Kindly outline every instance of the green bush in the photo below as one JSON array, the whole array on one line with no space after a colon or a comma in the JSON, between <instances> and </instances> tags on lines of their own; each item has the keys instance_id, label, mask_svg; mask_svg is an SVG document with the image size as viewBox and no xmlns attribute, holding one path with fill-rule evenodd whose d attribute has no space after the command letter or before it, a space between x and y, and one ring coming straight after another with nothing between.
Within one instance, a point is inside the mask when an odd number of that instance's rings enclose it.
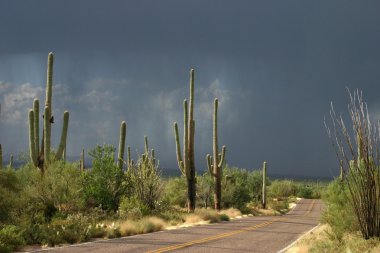
<instances>
[{"instance_id":1,"label":"green bush","mask_svg":"<svg viewBox=\"0 0 380 253\"><path fill-rule=\"evenodd\" d=\"M121 200L119 208L119 214L121 218L135 219L139 219L146 215L150 214L151 211L149 207L140 201L138 198L134 197L123 197Z\"/></svg>"},{"instance_id":2,"label":"green bush","mask_svg":"<svg viewBox=\"0 0 380 253\"><path fill-rule=\"evenodd\" d=\"M19 247L23 245L24 245L25 242L22 236L22 231L20 231L20 229L13 225L8 225L0 229L0 252L5 252L3 253L11 252L15 250Z\"/></svg>"},{"instance_id":3,"label":"green bush","mask_svg":"<svg viewBox=\"0 0 380 253\"><path fill-rule=\"evenodd\" d=\"M110 210L115 211L118 209L121 196L125 194L126 191L124 181L125 180L124 173L116 166L114 156L115 148L111 145L104 145L102 146L98 146L89 152L89 155L93 157L92 165L92 169L87 171L88 172L84 175L83 186L84 194L87 206L90 207L100 207L105 210Z\"/></svg>"},{"instance_id":4,"label":"green bush","mask_svg":"<svg viewBox=\"0 0 380 253\"><path fill-rule=\"evenodd\" d=\"M187 198L187 187L186 178L182 176L180 177L170 178L165 180L164 184L163 199L168 205L175 206L185 207L186 206Z\"/></svg>"},{"instance_id":5,"label":"green bush","mask_svg":"<svg viewBox=\"0 0 380 253\"><path fill-rule=\"evenodd\" d=\"M152 210L156 209L159 204L162 194L163 188L163 184L160 176L160 172L155 158L151 153L146 151L143 155L139 156L138 160L134 165L130 165L127 174L127 179L129 183L130 189L130 194L135 198L142 204Z\"/></svg>"},{"instance_id":6,"label":"green bush","mask_svg":"<svg viewBox=\"0 0 380 253\"><path fill-rule=\"evenodd\" d=\"M272 197L273 198L277 198L281 199L290 197L291 196L296 196L297 194L297 186L295 182L291 180L274 180L269 187L268 196Z\"/></svg>"},{"instance_id":7,"label":"green bush","mask_svg":"<svg viewBox=\"0 0 380 253\"><path fill-rule=\"evenodd\" d=\"M339 180L335 180L328 185L328 186L323 197L327 206L325 210L322 215L322 221L329 224L331 227L331 236L339 241L341 241L345 232L352 232L360 230L357 220L351 205L350 204L349 194L347 185L343 182Z\"/></svg>"},{"instance_id":8,"label":"green bush","mask_svg":"<svg viewBox=\"0 0 380 253\"><path fill-rule=\"evenodd\" d=\"M21 185L13 169L2 169L0 172L0 224L11 223L14 217L14 210L19 206L20 202L18 201L19 197L18 198L21 187Z\"/></svg>"}]
</instances>

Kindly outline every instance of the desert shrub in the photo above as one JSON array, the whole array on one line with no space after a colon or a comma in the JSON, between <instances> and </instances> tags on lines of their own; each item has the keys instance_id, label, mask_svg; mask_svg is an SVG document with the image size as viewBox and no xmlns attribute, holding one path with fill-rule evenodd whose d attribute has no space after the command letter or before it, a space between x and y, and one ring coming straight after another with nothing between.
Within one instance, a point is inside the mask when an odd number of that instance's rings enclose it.
<instances>
[{"instance_id":1,"label":"desert shrub","mask_svg":"<svg viewBox=\"0 0 380 253\"><path fill-rule=\"evenodd\" d=\"M196 209L194 213L195 215L199 216L201 220L208 221L211 223L215 223L221 221L219 213L217 211L210 209Z\"/></svg>"},{"instance_id":2,"label":"desert shrub","mask_svg":"<svg viewBox=\"0 0 380 253\"><path fill-rule=\"evenodd\" d=\"M63 161L57 161L50 164L42 176L39 170L34 167L29 163L17 171L17 175L23 187L20 193L20 202L24 203L24 204L19 211L19 215L24 221L33 224L48 221L50 221L57 211L64 212L73 212L81 210L83 207L82 182L81 177L81 173L77 168L76 163L67 163Z\"/></svg>"},{"instance_id":3,"label":"desert shrub","mask_svg":"<svg viewBox=\"0 0 380 253\"><path fill-rule=\"evenodd\" d=\"M92 207L99 206L103 209L116 211L118 208L120 199L126 190L123 183L125 179L123 171L122 171L116 166L114 156L115 148L111 145L105 145L99 146L89 152L89 155L93 157L92 165L92 169L85 174L83 184L84 194L87 206Z\"/></svg>"},{"instance_id":4,"label":"desert shrub","mask_svg":"<svg viewBox=\"0 0 380 253\"><path fill-rule=\"evenodd\" d=\"M119 214L121 218L135 219L139 219L146 215L150 214L151 210L150 209L146 204L141 202L137 197L123 197L121 200L119 208Z\"/></svg>"},{"instance_id":5,"label":"desert shrub","mask_svg":"<svg viewBox=\"0 0 380 253\"><path fill-rule=\"evenodd\" d=\"M167 203L172 206L177 206L184 207L186 206L187 198L187 187L186 178L182 176L180 177L170 178L165 180L163 194L163 200Z\"/></svg>"},{"instance_id":6,"label":"desert shrub","mask_svg":"<svg viewBox=\"0 0 380 253\"><path fill-rule=\"evenodd\" d=\"M207 208L212 205L213 195L213 180L210 175L209 172L206 172L201 175L196 176L197 198L197 206L200 207ZM186 202L186 194L184 198Z\"/></svg>"},{"instance_id":7,"label":"desert shrub","mask_svg":"<svg viewBox=\"0 0 380 253\"><path fill-rule=\"evenodd\" d=\"M251 199L250 192L248 188L249 184L248 183L249 174L247 170L243 169L234 168L230 168L226 166L223 170L222 191L222 204L223 208L228 208L233 207L237 208L242 211L246 211L246 205Z\"/></svg>"},{"instance_id":8,"label":"desert shrub","mask_svg":"<svg viewBox=\"0 0 380 253\"><path fill-rule=\"evenodd\" d=\"M339 241L341 241L345 233L359 230L359 226L357 221L352 207L350 203L348 187L345 183L339 180L335 180L328 185L328 186L323 197L327 205L327 206L322 216L322 221L328 223L331 227L331 236Z\"/></svg>"},{"instance_id":9,"label":"desert shrub","mask_svg":"<svg viewBox=\"0 0 380 253\"><path fill-rule=\"evenodd\" d=\"M18 200L19 193L21 189L20 183L13 169L2 169L0 172L0 225L5 223L9 223L13 220L12 214L15 208L20 204Z\"/></svg>"},{"instance_id":10,"label":"desert shrub","mask_svg":"<svg viewBox=\"0 0 380 253\"><path fill-rule=\"evenodd\" d=\"M262 195L262 181L263 183L262 176L262 171L260 170L254 170L250 172L248 176L248 187L250 196L252 201L257 202L261 201ZM269 186L270 184L268 177L266 180L266 185Z\"/></svg>"},{"instance_id":11,"label":"desert shrub","mask_svg":"<svg viewBox=\"0 0 380 253\"><path fill-rule=\"evenodd\" d=\"M160 176L160 172L155 158L151 153L146 151L143 155L139 156L139 157L135 165L130 165L127 173L128 181L130 182L131 190L131 194L142 204L152 210L156 209L157 206L162 195L163 188L163 184Z\"/></svg>"},{"instance_id":12,"label":"desert shrub","mask_svg":"<svg viewBox=\"0 0 380 253\"><path fill-rule=\"evenodd\" d=\"M223 221L229 221L230 219L230 217L226 214L222 213L221 215L220 213L220 220Z\"/></svg>"},{"instance_id":13,"label":"desert shrub","mask_svg":"<svg viewBox=\"0 0 380 253\"><path fill-rule=\"evenodd\" d=\"M286 198L292 196L296 196L297 192L297 186L295 182L291 180L273 180L270 185L268 191L268 196L272 197L273 198Z\"/></svg>"},{"instance_id":14,"label":"desert shrub","mask_svg":"<svg viewBox=\"0 0 380 253\"><path fill-rule=\"evenodd\" d=\"M297 197L310 199L313 198L313 191L311 187L305 184L300 184L298 187L296 195Z\"/></svg>"},{"instance_id":15,"label":"desert shrub","mask_svg":"<svg viewBox=\"0 0 380 253\"><path fill-rule=\"evenodd\" d=\"M22 231L17 227L13 225L7 225L0 229L0 252L5 252L3 253L11 252L15 250L19 247L23 245L24 245L25 242L22 236Z\"/></svg>"}]
</instances>

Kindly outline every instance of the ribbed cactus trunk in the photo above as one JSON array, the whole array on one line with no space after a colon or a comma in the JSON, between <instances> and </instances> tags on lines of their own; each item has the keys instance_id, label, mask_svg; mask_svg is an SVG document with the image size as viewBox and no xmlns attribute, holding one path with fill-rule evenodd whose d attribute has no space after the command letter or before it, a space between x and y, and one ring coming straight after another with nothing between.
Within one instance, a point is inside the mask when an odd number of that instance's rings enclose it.
<instances>
[{"instance_id":1,"label":"ribbed cactus trunk","mask_svg":"<svg viewBox=\"0 0 380 253\"><path fill-rule=\"evenodd\" d=\"M118 166L120 170L123 170L124 157L125 149L126 131L126 122L124 121L122 121L120 127L119 145L118 156L117 166Z\"/></svg>"},{"instance_id":2,"label":"ribbed cactus trunk","mask_svg":"<svg viewBox=\"0 0 380 253\"><path fill-rule=\"evenodd\" d=\"M43 149L44 157L44 165L45 169L46 169L49 163L50 158L51 138L51 125L54 121L53 117L52 116L52 93L53 71L53 66L54 58L53 53L49 53L48 57L47 70L46 96L45 100L44 121L44 128L43 133L44 131L44 151Z\"/></svg>"},{"instance_id":3,"label":"ribbed cactus trunk","mask_svg":"<svg viewBox=\"0 0 380 253\"><path fill-rule=\"evenodd\" d=\"M267 197L266 186L267 170L267 163L268 162L264 161L262 171L263 178L262 179L262 208L265 209L266 209Z\"/></svg>"},{"instance_id":4,"label":"ribbed cactus trunk","mask_svg":"<svg viewBox=\"0 0 380 253\"><path fill-rule=\"evenodd\" d=\"M217 211L221 210L221 190L222 170L222 166L224 162L225 157L226 147L224 146L222 147L222 151L223 152L219 153L218 144L218 126L217 122L218 116L218 99L215 99L214 102L213 125L213 158L208 154L206 157L208 168L210 173L214 180L214 206Z\"/></svg>"},{"instance_id":5,"label":"ribbed cactus trunk","mask_svg":"<svg viewBox=\"0 0 380 253\"><path fill-rule=\"evenodd\" d=\"M178 126L176 122L174 124L174 129L176 146L176 150L178 165L180 170L187 180L188 191L187 198L187 206L189 212L193 212L195 208L196 204L196 188L195 173L194 150L194 135L195 131L194 108L194 71L193 68L190 72L190 105L189 107L186 98L183 103L184 111L184 126L183 149L183 154L181 154L180 141L179 139Z\"/></svg>"},{"instance_id":6,"label":"ribbed cactus trunk","mask_svg":"<svg viewBox=\"0 0 380 253\"><path fill-rule=\"evenodd\" d=\"M34 130L35 125L34 112L31 108L31 110L29 110L29 145L30 155L30 159L34 165L35 166L37 166L37 157L35 141L35 128Z\"/></svg>"},{"instance_id":7,"label":"ribbed cactus trunk","mask_svg":"<svg viewBox=\"0 0 380 253\"><path fill-rule=\"evenodd\" d=\"M83 172L85 169L85 162L84 153L84 149L82 149L81 154L80 165L79 163L80 167L79 165L80 172L81 171Z\"/></svg>"},{"instance_id":8,"label":"ribbed cactus trunk","mask_svg":"<svg viewBox=\"0 0 380 253\"><path fill-rule=\"evenodd\" d=\"M63 156L63 154L66 149L66 144L68 128L69 118L69 112L67 111L64 112L63 121L63 125L62 129L60 142L59 147L57 151L55 156L55 160L61 160Z\"/></svg>"}]
</instances>

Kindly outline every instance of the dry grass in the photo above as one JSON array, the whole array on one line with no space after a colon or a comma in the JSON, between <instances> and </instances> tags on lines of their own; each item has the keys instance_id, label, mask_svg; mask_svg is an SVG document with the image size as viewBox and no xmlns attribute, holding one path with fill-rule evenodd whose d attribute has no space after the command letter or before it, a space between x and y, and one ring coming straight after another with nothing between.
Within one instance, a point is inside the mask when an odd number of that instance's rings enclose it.
<instances>
[{"instance_id":1,"label":"dry grass","mask_svg":"<svg viewBox=\"0 0 380 253\"><path fill-rule=\"evenodd\" d=\"M342 241L335 240L328 234L331 233L331 227L326 224L320 226L316 229L306 235L292 247L287 250L286 253L324 253L328 252L341 253L380 253L380 242L378 239L374 239L364 240L360 234L361 233L346 233Z\"/></svg>"},{"instance_id":2,"label":"dry grass","mask_svg":"<svg viewBox=\"0 0 380 253\"><path fill-rule=\"evenodd\" d=\"M241 214L240 210L234 208L230 208L225 210L220 211L220 214L224 214L228 216L230 218L235 218L239 216L242 216L242 212Z\"/></svg>"}]
</instances>

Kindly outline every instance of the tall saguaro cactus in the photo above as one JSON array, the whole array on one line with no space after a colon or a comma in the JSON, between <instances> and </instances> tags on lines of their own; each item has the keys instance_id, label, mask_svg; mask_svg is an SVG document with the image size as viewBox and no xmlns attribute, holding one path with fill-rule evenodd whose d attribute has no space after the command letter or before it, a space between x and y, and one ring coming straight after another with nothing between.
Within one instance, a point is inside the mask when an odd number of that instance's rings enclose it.
<instances>
[{"instance_id":1,"label":"tall saguaro cactus","mask_svg":"<svg viewBox=\"0 0 380 253\"><path fill-rule=\"evenodd\" d=\"M126 128L127 126L125 121L122 121L120 127L119 145L118 156L117 165L121 171L123 168L124 158L125 148L126 130Z\"/></svg>"},{"instance_id":2,"label":"tall saguaro cactus","mask_svg":"<svg viewBox=\"0 0 380 253\"><path fill-rule=\"evenodd\" d=\"M176 152L178 164L180 170L182 174L186 177L188 190L187 199L188 211L190 212L194 211L195 207L196 199L196 186L195 173L194 150L194 135L195 131L194 108L194 71L192 68L190 71L190 103L188 108L188 103L186 98L183 103L184 111L184 125L183 150L183 154L181 154L181 150L178 129L178 125L176 121L174 124L174 130L176 146Z\"/></svg>"},{"instance_id":3,"label":"tall saguaro cactus","mask_svg":"<svg viewBox=\"0 0 380 253\"><path fill-rule=\"evenodd\" d=\"M226 150L226 146L221 147L223 152L219 153L218 146L218 131L217 133L218 127L217 123L218 111L218 100L216 97L214 101L213 125L213 158L209 153L206 157L208 168L210 173L214 180L214 201L215 209L219 211L221 208L221 190L222 170L222 166L224 162Z\"/></svg>"},{"instance_id":4,"label":"tall saguaro cactus","mask_svg":"<svg viewBox=\"0 0 380 253\"><path fill-rule=\"evenodd\" d=\"M262 171L263 169L262 174L263 174L262 183L262 208L265 209L266 207L267 198L266 185L267 169L267 163L268 162L264 161Z\"/></svg>"},{"instance_id":5,"label":"tall saguaro cactus","mask_svg":"<svg viewBox=\"0 0 380 253\"><path fill-rule=\"evenodd\" d=\"M53 65L54 57L53 53L49 53L48 57L47 68L47 73L46 94L44 111L43 118L43 129L42 133L41 149L39 143L39 100L34 98L33 104L33 108L29 112L29 143L30 157L33 164L37 167L43 172L47 167L50 158L51 142L51 124L54 123L54 118L52 115L52 106L53 72ZM69 112L65 110L63 117L63 125L61 135L60 143L57 151L54 157L55 160L61 160L65 151L66 153L66 145L68 128L69 118Z\"/></svg>"}]
</instances>

